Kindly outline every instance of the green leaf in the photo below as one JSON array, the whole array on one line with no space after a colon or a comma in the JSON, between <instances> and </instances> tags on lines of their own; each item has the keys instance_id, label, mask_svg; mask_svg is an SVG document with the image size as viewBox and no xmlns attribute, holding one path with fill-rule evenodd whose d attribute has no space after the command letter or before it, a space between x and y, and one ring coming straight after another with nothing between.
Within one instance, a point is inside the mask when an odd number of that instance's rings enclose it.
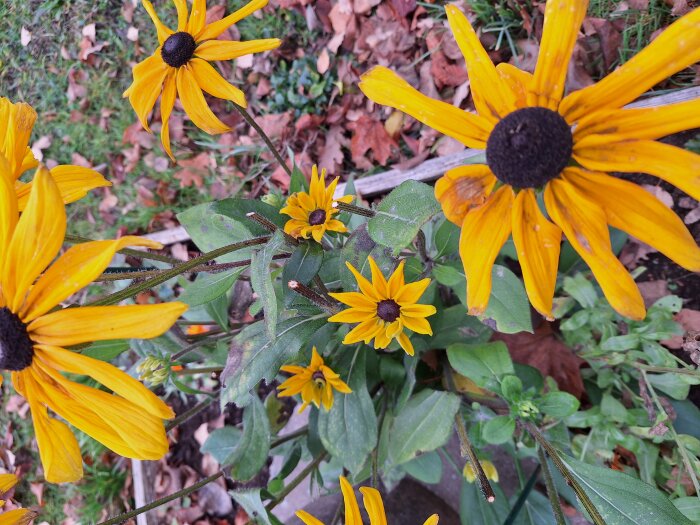
<instances>
[{"instance_id":1,"label":"green leaf","mask_svg":"<svg viewBox=\"0 0 700 525\"><path fill-rule=\"evenodd\" d=\"M439 483L442 477L442 460L437 451L432 451L417 456L408 462L403 464L402 468L410 475L421 482L429 484L435 484Z\"/></svg>"},{"instance_id":2,"label":"green leaf","mask_svg":"<svg viewBox=\"0 0 700 525\"><path fill-rule=\"evenodd\" d=\"M342 286L345 291L353 291L357 289L357 284L355 278L345 264L349 263L363 275L369 279L371 274L368 260L368 256L372 256L386 277L393 270L396 265L395 261L392 257L389 249L374 242L367 232L367 225L360 225L350 236L341 250L338 265Z\"/></svg>"},{"instance_id":3,"label":"green leaf","mask_svg":"<svg viewBox=\"0 0 700 525\"><path fill-rule=\"evenodd\" d=\"M261 249L253 251L251 259L251 269L250 274L252 290L258 294L265 314L264 319L269 338L274 340L276 333L276 327L278 315L278 306L270 266L274 253L283 245L285 241L281 230L277 230L268 243L264 245Z\"/></svg>"},{"instance_id":4,"label":"green leaf","mask_svg":"<svg viewBox=\"0 0 700 525\"><path fill-rule=\"evenodd\" d=\"M582 487L608 525L634 525L643 524L666 525L692 525L692 522L685 517L662 492L642 481L623 473L610 469L586 464L568 456L560 454L561 459Z\"/></svg>"},{"instance_id":5,"label":"green leaf","mask_svg":"<svg viewBox=\"0 0 700 525\"><path fill-rule=\"evenodd\" d=\"M687 518L696 523L700 522L700 499L695 496L691 497L683 497L672 500L673 503Z\"/></svg>"},{"instance_id":6,"label":"green leaf","mask_svg":"<svg viewBox=\"0 0 700 525\"><path fill-rule=\"evenodd\" d=\"M236 481L247 481L253 478L266 463L270 447L270 430L268 417L262 401L255 396L252 402L243 411L243 432L237 447L222 463L230 466L230 477Z\"/></svg>"},{"instance_id":7,"label":"green leaf","mask_svg":"<svg viewBox=\"0 0 700 525\"><path fill-rule=\"evenodd\" d=\"M562 418L567 417L573 414L578 410L580 403L574 396L565 392L550 392L544 395L537 405L540 411L551 417Z\"/></svg>"},{"instance_id":8,"label":"green leaf","mask_svg":"<svg viewBox=\"0 0 700 525\"><path fill-rule=\"evenodd\" d=\"M230 426L225 426L215 430L210 434L205 442L200 449L202 453L207 453L212 455L219 464L224 464L225 460L232 454L237 447L241 439L242 432L240 429Z\"/></svg>"},{"instance_id":9,"label":"green leaf","mask_svg":"<svg viewBox=\"0 0 700 525\"><path fill-rule=\"evenodd\" d=\"M299 167L294 163L290 180L289 187L289 195L295 193L308 190L308 184L307 180L305 176Z\"/></svg>"},{"instance_id":10,"label":"green leaf","mask_svg":"<svg viewBox=\"0 0 700 525\"><path fill-rule=\"evenodd\" d=\"M130 344L128 340L120 339L115 340L108 340L95 342L81 352L83 355L104 361L110 361L112 360L125 351L129 350Z\"/></svg>"},{"instance_id":11,"label":"green leaf","mask_svg":"<svg viewBox=\"0 0 700 525\"><path fill-rule=\"evenodd\" d=\"M296 248L291 257L285 264L282 275L283 286L285 290L285 304L289 307L298 295L288 289L288 282L294 280L306 285L308 285L318 273L322 265L324 258L324 252L320 244L313 241L303 242Z\"/></svg>"},{"instance_id":12,"label":"green leaf","mask_svg":"<svg viewBox=\"0 0 700 525\"><path fill-rule=\"evenodd\" d=\"M440 206L434 196L434 189L429 185L409 179L401 184L385 197L375 210L376 215L368 221L368 231L373 240L378 243L391 248L395 254L412 242L420 229L432 216L440 212Z\"/></svg>"},{"instance_id":13,"label":"green leaf","mask_svg":"<svg viewBox=\"0 0 700 525\"><path fill-rule=\"evenodd\" d=\"M229 306L229 301L226 295L224 294L205 304L204 306L205 310L218 325L227 332L229 328L229 314L228 310Z\"/></svg>"},{"instance_id":14,"label":"green leaf","mask_svg":"<svg viewBox=\"0 0 700 525\"><path fill-rule=\"evenodd\" d=\"M574 277L564 277L563 286L564 291L576 300L579 304L585 308L590 308L594 306L598 297L595 288L591 282L587 280L585 276L581 273L577 273Z\"/></svg>"},{"instance_id":15,"label":"green leaf","mask_svg":"<svg viewBox=\"0 0 700 525\"><path fill-rule=\"evenodd\" d=\"M514 366L507 348L503 342L497 340L496 342L472 344L457 343L449 346L447 350L448 359L452 367L458 372L474 381L479 387L494 388L494 380L496 383L501 376L508 374L515 374Z\"/></svg>"},{"instance_id":16,"label":"green leaf","mask_svg":"<svg viewBox=\"0 0 700 525\"><path fill-rule=\"evenodd\" d=\"M601 350L608 351L622 351L629 350L639 347L641 340L638 334L631 333L623 335L611 337L602 342L600 346Z\"/></svg>"},{"instance_id":17,"label":"green leaf","mask_svg":"<svg viewBox=\"0 0 700 525\"><path fill-rule=\"evenodd\" d=\"M502 333L515 333L523 331L533 333L530 310L530 304L523 283L508 269L499 265L494 265L492 272L492 291L486 312L479 318L489 326Z\"/></svg>"},{"instance_id":18,"label":"green leaf","mask_svg":"<svg viewBox=\"0 0 700 525\"><path fill-rule=\"evenodd\" d=\"M627 410L621 402L608 393L605 393L602 398L600 404L601 413L608 418L621 423L625 422L627 418Z\"/></svg>"},{"instance_id":19,"label":"green leaf","mask_svg":"<svg viewBox=\"0 0 700 525\"><path fill-rule=\"evenodd\" d=\"M438 308L437 314L430 317L430 321L433 331L433 336L428 339L430 348L445 348L454 343L461 342L485 342L491 337L492 331L475 317L467 315L467 311L464 305L460 304L455 305L447 308Z\"/></svg>"},{"instance_id":20,"label":"green leaf","mask_svg":"<svg viewBox=\"0 0 700 525\"><path fill-rule=\"evenodd\" d=\"M247 489L243 490L228 491L229 493L234 500L241 506L242 506L249 518L255 523L265 525L272 525L267 512L262 502L260 495L260 489Z\"/></svg>"},{"instance_id":21,"label":"green leaf","mask_svg":"<svg viewBox=\"0 0 700 525\"><path fill-rule=\"evenodd\" d=\"M682 400L688 397L689 394L690 384L696 384L697 380L689 376L685 376L673 373L664 373L660 374L648 374L647 377L649 382L656 388L662 391L677 400Z\"/></svg>"},{"instance_id":22,"label":"green leaf","mask_svg":"<svg viewBox=\"0 0 700 525\"><path fill-rule=\"evenodd\" d=\"M318 431L322 444L333 456L338 458L350 472L356 473L361 469L367 458L377 444L378 436L378 425L373 403L367 390L365 372L365 352L361 349L356 351L355 363L351 365L350 375L347 382L352 390L352 394L336 394L333 405L330 411L321 410L318 419Z\"/></svg>"},{"instance_id":23,"label":"green leaf","mask_svg":"<svg viewBox=\"0 0 700 525\"><path fill-rule=\"evenodd\" d=\"M178 298L178 300L187 304L191 307L202 305L210 302L226 294L235 283L239 276L247 268L241 267L224 272L208 274L204 273L199 274L193 283L188 284L184 291Z\"/></svg>"},{"instance_id":24,"label":"green leaf","mask_svg":"<svg viewBox=\"0 0 700 525\"><path fill-rule=\"evenodd\" d=\"M268 383L273 380L281 366L296 355L300 349L326 322L326 314L321 314L308 318L292 318L279 323L276 330L277 336L273 341L269 339L261 321L247 327L235 337L231 345L225 369L222 374L221 379L225 386L221 396L221 407L232 401L239 406L247 406L254 397L249 392L263 379Z\"/></svg>"},{"instance_id":25,"label":"green leaf","mask_svg":"<svg viewBox=\"0 0 700 525\"><path fill-rule=\"evenodd\" d=\"M498 484L492 484L496 498L493 503L488 503L479 489L477 483L470 483L463 479L461 484L460 499L460 520L462 525L502 525L505 521L509 512L508 499L502 491Z\"/></svg>"},{"instance_id":26,"label":"green leaf","mask_svg":"<svg viewBox=\"0 0 700 525\"><path fill-rule=\"evenodd\" d=\"M487 421L482 428L482 439L490 444L501 444L509 441L512 437L515 430L515 421L511 416L504 415L500 416L497 416Z\"/></svg>"},{"instance_id":27,"label":"green leaf","mask_svg":"<svg viewBox=\"0 0 700 525\"><path fill-rule=\"evenodd\" d=\"M411 397L402 410L395 417L391 430L392 442L389 451L389 459L393 465L400 465L414 458L417 454L434 450L446 443L452 431L455 416L460 405L460 399L453 394L426 389Z\"/></svg>"},{"instance_id":28,"label":"green leaf","mask_svg":"<svg viewBox=\"0 0 700 525\"><path fill-rule=\"evenodd\" d=\"M457 253L459 248L460 228L448 220L446 220L435 230L434 242L437 253L436 258L452 255Z\"/></svg>"},{"instance_id":29,"label":"green leaf","mask_svg":"<svg viewBox=\"0 0 700 525\"><path fill-rule=\"evenodd\" d=\"M523 389L523 385L521 380L517 376L513 375L507 375L501 379L501 395L507 400L512 402L516 400L521 394Z\"/></svg>"}]
</instances>

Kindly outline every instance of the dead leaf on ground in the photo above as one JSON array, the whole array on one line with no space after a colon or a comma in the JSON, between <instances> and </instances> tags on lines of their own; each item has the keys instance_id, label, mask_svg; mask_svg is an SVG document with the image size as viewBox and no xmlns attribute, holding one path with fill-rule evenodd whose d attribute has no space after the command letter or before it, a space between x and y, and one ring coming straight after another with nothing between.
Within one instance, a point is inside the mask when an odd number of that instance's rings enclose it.
<instances>
[{"instance_id":1,"label":"dead leaf on ground","mask_svg":"<svg viewBox=\"0 0 700 525\"><path fill-rule=\"evenodd\" d=\"M374 161L385 167L391 154L392 146L396 145L387 132L383 124L366 115L362 115L358 121L353 124L354 132L351 141L351 157L356 166L361 169L369 169L374 165L367 154L372 150Z\"/></svg>"},{"instance_id":2,"label":"dead leaf on ground","mask_svg":"<svg viewBox=\"0 0 700 525\"><path fill-rule=\"evenodd\" d=\"M345 137L343 128L338 125L333 125L325 136L326 140L319 158L319 166L328 170L332 174L336 173L343 163L344 157L342 147L347 147L349 140Z\"/></svg>"},{"instance_id":3,"label":"dead leaf on ground","mask_svg":"<svg viewBox=\"0 0 700 525\"><path fill-rule=\"evenodd\" d=\"M700 311L688 309L681 309L675 316L675 321L679 323L686 334L694 332L700 331ZM684 335L677 335L668 340L662 341L660 342L667 347L673 349L678 349L682 348L684 341Z\"/></svg>"},{"instance_id":4,"label":"dead leaf on ground","mask_svg":"<svg viewBox=\"0 0 700 525\"><path fill-rule=\"evenodd\" d=\"M177 162L182 169L175 173L174 177L180 181L180 188L188 187L193 185L199 188L203 186L203 178L209 176L210 170L216 167L216 160L206 152L203 152L190 159L184 159Z\"/></svg>"}]
</instances>

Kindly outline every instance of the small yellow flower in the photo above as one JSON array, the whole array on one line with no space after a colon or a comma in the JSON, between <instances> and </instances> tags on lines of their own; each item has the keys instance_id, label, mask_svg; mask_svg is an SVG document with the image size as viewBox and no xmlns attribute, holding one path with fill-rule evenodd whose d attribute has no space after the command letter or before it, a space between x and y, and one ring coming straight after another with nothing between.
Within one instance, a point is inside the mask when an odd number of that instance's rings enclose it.
<instances>
[{"instance_id":1,"label":"small yellow flower","mask_svg":"<svg viewBox=\"0 0 700 525\"><path fill-rule=\"evenodd\" d=\"M487 460L480 460L481 465L487 478L492 481L497 482L499 481L499 477L498 472L495 466L491 461ZM473 483L476 479L476 474L474 469L471 463L467 462L463 469L463 474L465 478L469 483Z\"/></svg>"},{"instance_id":2,"label":"small yellow flower","mask_svg":"<svg viewBox=\"0 0 700 525\"><path fill-rule=\"evenodd\" d=\"M76 481L82 477L82 458L77 440L64 421L48 416L50 410L120 455L145 460L158 460L168 452L168 442L162 421L174 417L172 410L140 382L108 363L65 349L70 346L101 340L156 337L167 331L188 306L176 302L163 304L61 308L61 303L96 279L109 264L116 252L127 246L161 247L156 242L129 236L116 240L95 241L73 246L59 257L66 229L66 213L58 187L46 169L40 166L36 173L25 210L20 217L16 194L6 174L0 173L0 338L0 370L10 370L15 388L29 403L45 479L55 483ZM89 376L112 392L71 381L63 373Z\"/></svg>"},{"instance_id":3,"label":"small yellow flower","mask_svg":"<svg viewBox=\"0 0 700 525\"><path fill-rule=\"evenodd\" d=\"M229 131L229 127L217 118L206 103L202 90L215 97L230 100L242 107L246 107L245 95L240 89L227 82L209 62L231 60L247 55L277 48L282 42L278 39L266 39L243 42L216 39L231 26L266 5L269 0L254 0L221 20L206 24L206 0L193 0L191 12L188 17L186 0L173 0L178 14L177 32L161 23L150 0L141 0L156 27L159 45L152 55L133 68L133 82L123 95L129 99L145 130L150 132L148 117L157 100L161 95L161 140L167 154L172 158L168 122L176 100L178 96L186 113L195 125L209 134L218 134Z\"/></svg>"},{"instance_id":4,"label":"small yellow flower","mask_svg":"<svg viewBox=\"0 0 700 525\"><path fill-rule=\"evenodd\" d=\"M363 496L363 501L365 509L369 517L371 525L387 525L387 520L381 495L376 489L368 487L361 487L360 490ZM341 491L343 495L345 512L345 525L362 525L362 519L356 496L352 486L345 477L340 476L340 481ZM324 525L321 521L304 511L301 510L296 512L297 517L306 525ZM437 525L440 517L436 514L434 514L425 521L423 525Z\"/></svg>"},{"instance_id":5,"label":"small yellow flower","mask_svg":"<svg viewBox=\"0 0 700 525\"><path fill-rule=\"evenodd\" d=\"M322 169L320 175L315 164L312 169L312 174L309 193L299 192L290 196L285 207L281 209L280 213L288 215L292 218L285 223L284 231L296 238L301 237L307 240L311 235L316 242L320 242L326 231L346 232L347 230L344 224L332 217L340 211L333 207L334 202L350 203L354 197L349 195L337 199L333 198L339 177L336 177L327 188L325 182L326 170Z\"/></svg>"},{"instance_id":6,"label":"small yellow flower","mask_svg":"<svg viewBox=\"0 0 700 525\"><path fill-rule=\"evenodd\" d=\"M351 307L329 318L329 322L350 323L360 323L345 336L343 344L352 344L363 340L366 345L374 338L374 349L384 349L395 338L407 354L414 355L414 348L409 338L404 331L404 327L416 333L432 335L431 326L425 318L436 313L436 308L432 305L416 304L430 283L430 279L426 278L414 283L405 284L403 271L405 261L401 261L387 282L371 255L368 259L373 282L369 281L350 264L346 262L347 267L353 273L361 292L330 293L333 298Z\"/></svg>"},{"instance_id":7,"label":"small yellow flower","mask_svg":"<svg viewBox=\"0 0 700 525\"><path fill-rule=\"evenodd\" d=\"M35 517L35 513L27 509L16 509L0 514L0 525L26 525ZM0 497L4 498L6 493L10 491L18 482L18 477L12 474L0 474ZM0 499L0 508L3 508L6 500Z\"/></svg>"},{"instance_id":8,"label":"small yellow flower","mask_svg":"<svg viewBox=\"0 0 700 525\"><path fill-rule=\"evenodd\" d=\"M307 367L289 365L281 367L282 371L295 374L278 387L280 397L290 397L301 393L303 404L298 412L302 413L311 402L320 409L321 403L326 410L330 410L333 404L333 390L346 394L353 392L341 379L339 375L330 368L324 364L324 360L317 352L316 347L313 346L311 364Z\"/></svg>"},{"instance_id":9,"label":"small yellow flower","mask_svg":"<svg viewBox=\"0 0 700 525\"><path fill-rule=\"evenodd\" d=\"M36 111L28 104L21 102L13 103L6 98L0 98L0 169L14 185L18 200L19 211L24 210L31 191L32 183L25 183L18 181L22 174L29 170L37 167L38 163L29 147L29 143L33 127L37 117ZM73 165L60 165L51 169L50 173L58 187L64 203L71 203L85 196L89 190L112 185L103 176L96 171L85 167Z\"/></svg>"}]
</instances>

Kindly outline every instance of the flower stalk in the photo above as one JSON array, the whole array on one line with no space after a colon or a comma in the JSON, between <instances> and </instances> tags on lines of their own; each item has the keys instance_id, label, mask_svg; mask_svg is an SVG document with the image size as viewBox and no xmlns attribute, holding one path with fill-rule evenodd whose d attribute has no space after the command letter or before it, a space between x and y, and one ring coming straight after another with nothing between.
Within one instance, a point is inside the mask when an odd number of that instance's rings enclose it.
<instances>
[{"instance_id":1,"label":"flower stalk","mask_svg":"<svg viewBox=\"0 0 700 525\"><path fill-rule=\"evenodd\" d=\"M258 134L263 140L270 151L272 153L279 164L287 173L291 178L292 171L280 154L270 138L259 125L252 116L248 113L246 109L234 102L233 105L238 112L245 120Z\"/></svg>"},{"instance_id":2,"label":"flower stalk","mask_svg":"<svg viewBox=\"0 0 700 525\"><path fill-rule=\"evenodd\" d=\"M321 308L329 313L335 313L336 309L336 304L330 301L320 294L311 288L295 280L288 281L288 287L293 291L303 296Z\"/></svg>"},{"instance_id":3,"label":"flower stalk","mask_svg":"<svg viewBox=\"0 0 700 525\"><path fill-rule=\"evenodd\" d=\"M376 212L370 209L361 207L354 205L337 201L332 204L332 206L342 211L370 218L375 216Z\"/></svg>"}]
</instances>

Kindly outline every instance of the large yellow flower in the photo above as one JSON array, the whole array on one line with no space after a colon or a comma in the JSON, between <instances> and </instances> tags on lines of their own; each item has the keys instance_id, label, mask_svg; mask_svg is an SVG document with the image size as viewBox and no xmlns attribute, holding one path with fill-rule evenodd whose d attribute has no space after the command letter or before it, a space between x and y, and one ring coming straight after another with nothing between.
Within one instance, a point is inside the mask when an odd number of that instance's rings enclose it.
<instances>
[{"instance_id":1,"label":"large yellow flower","mask_svg":"<svg viewBox=\"0 0 700 525\"><path fill-rule=\"evenodd\" d=\"M568 63L589 2L585 0L548 0L546 7L542 41L534 75L505 64L494 66L466 17L455 6L446 6L448 21L466 61L477 115L426 97L386 68L378 67L364 75L359 87L372 100L401 110L470 147L486 150L486 164L464 166L448 171L434 189L447 218L461 227L460 252L467 279L468 306L472 315L485 312L491 291L491 268L501 248L512 233L529 298L537 311L551 318L562 232L589 266L612 306L622 315L638 320L646 316L643 301L635 282L611 251L608 225L618 228L651 245L690 271L700 271L700 250L682 221L654 197L632 183L607 175L604 171L643 172L657 176L700 199L700 156L654 140L663 136L700 126L700 100L646 109L620 109L659 82L700 59L700 8L677 20L640 53L598 83L563 97ZM538 206L536 192L542 188L550 223Z\"/></svg>"},{"instance_id":2,"label":"large yellow flower","mask_svg":"<svg viewBox=\"0 0 700 525\"><path fill-rule=\"evenodd\" d=\"M336 177L327 188L325 182L326 169L322 169L319 174L317 165L313 165L309 193L303 192L294 193L288 199L285 207L280 210L280 214L286 214L292 218L285 223L284 231L296 238L301 237L307 240L311 235L316 242L320 243L325 231L347 232L345 224L332 217L340 211L332 206L336 202L350 203L354 197L349 195L334 199L334 193L340 177Z\"/></svg>"},{"instance_id":3,"label":"large yellow flower","mask_svg":"<svg viewBox=\"0 0 700 525\"><path fill-rule=\"evenodd\" d=\"M17 509L0 513L0 525L26 525L35 517L35 513L27 509ZM0 497L4 498L6 493L8 492L17 484L18 480L17 476L10 474L0 474ZM5 506L5 500L0 499L0 510Z\"/></svg>"},{"instance_id":4,"label":"large yellow flower","mask_svg":"<svg viewBox=\"0 0 700 525\"><path fill-rule=\"evenodd\" d=\"M0 154L6 159L9 164L8 174L15 187L19 201L19 210L23 210L26 204L32 187L32 182L24 183L19 181L20 176L28 170L37 167L38 163L29 147L29 143L33 127L37 117L35 110L28 104L20 102L14 104L6 98L0 98ZM65 203L73 202L83 197L92 189L112 185L103 176L94 170L80 166L72 165L62 165L51 168L50 173L57 185Z\"/></svg>"},{"instance_id":5,"label":"large yellow flower","mask_svg":"<svg viewBox=\"0 0 700 525\"><path fill-rule=\"evenodd\" d=\"M370 519L370 525L387 525L387 520L381 495L376 489L369 487L361 487L360 490L363 496L363 502L367 513ZM340 481L341 491L343 496L345 513L345 525L362 525L363 523L358 503L352 486L345 477L341 476ZM324 525L321 521L304 511L301 510L296 512L297 517L306 525ZM437 525L439 521L439 516L434 514L425 521L423 525Z\"/></svg>"},{"instance_id":6,"label":"large yellow flower","mask_svg":"<svg viewBox=\"0 0 700 525\"><path fill-rule=\"evenodd\" d=\"M404 262L403 259L387 281L372 257L368 256L368 261L371 269L372 283L346 261L347 268L353 273L361 292L330 293L333 298L351 307L330 317L328 321L343 323L360 323L345 336L343 343L347 345L362 341L367 345L374 338L374 349L385 349L395 338L408 355L414 355L414 348L404 329L408 329L416 333L432 335L432 329L426 318L436 313L436 308L432 305L416 304L431 282L429 278L406 284L404 278Z\"/></svg>"},{"instance_id":7,"label":"large yellow flower","mask_svg":"<svg viewBox=\"0 0 700 525\"><path fill-rule=\"evenodd\" d=\"M216 39L232 25L266 5L269 0L253 0L245 6L220 20L206 24L206 0L193 0L191 12L188 17L186 0L173 0L177 10L178 22L177 31L173 31L161 22L150 0L141 0L154 23L160 45L151 56L133 67L133 82L124 94L130 101L144 128L150 132L147 118L161 94L161 140L168 155L173 158L170 146L168 121L178 95L186 113L195 125L209 134L220 134L231 129L217 118L206 103L202 90L213 96L231 101L246 108L244 92L226 81L209 62L235 59L247 55L277 48L282 42L278 39L265 39L242 42Z\"/></svg>"},{"instance_id":8,"label":"large yellow flower","mask_svg":"<svg viewBox=\"0 0 700 525\"><path fill-rule=\"evenodd\" d=\"M316 347L312 347L312 360L308 367L289 365L281 367L282 371L294 374L278 387L280 391L279 397L289 397L300 393L303 403L298 413L302 413L311 402L320 409L321 403L326 410L330 410L333 404L333 390L346 394L353 392L348 385L339 378L341 377L325 364L323 358L318 354Z\"/></svg>"},{"instance_id":9,"label":"large yellow flower","mask_svg":"<svg viewBox=\"0 0 700 525\"><path fill-rule=\"evenodd\" d=\"M60 303L93 281L108 266L116 251L126 246L160 247L157 243L136 237L126 237L112 241L96 241L73 246L54 261L63 243L66 226L66 214L58 187L45 168L38 168L24 213L19 216L16 193L1 169L7 169L6 163L0 162L0 328L0 370L11 371L15 390L27 399L31 410L37 441L46 479L51 482L76 481L82 477L82 460L77 441L66 424L48 415L48 409L117 453L127 457L153 460L161 458L169 448L162 420L174 417L171 409L139 382L108 363L82 355L64 347L95 341L126 338L151 338L164 333L187 308L183 303L148 305L60 308ZM114 393L72 382L62 373L87 375Z\"/></svg>"}]
</instances>

